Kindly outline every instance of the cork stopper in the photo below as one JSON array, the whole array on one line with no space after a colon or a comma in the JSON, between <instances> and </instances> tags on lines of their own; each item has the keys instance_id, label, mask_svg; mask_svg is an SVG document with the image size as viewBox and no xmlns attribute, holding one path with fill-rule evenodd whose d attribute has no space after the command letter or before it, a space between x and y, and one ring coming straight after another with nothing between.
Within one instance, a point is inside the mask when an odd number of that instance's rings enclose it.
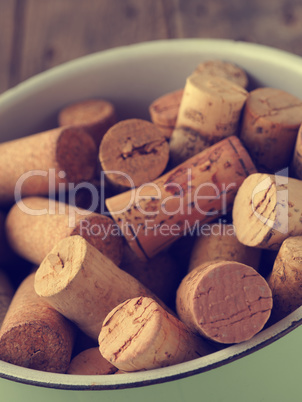
<instances>
[{"instance_id":1,"label":"cork stopper","mask_svg":"<svg viewBox=\"0 0 302 402\"><path fill-rule=\"evenodd\" d=\"M152 122L159 128L166 138L170 138L174 129L176 123L179 110L184 90L180 89L175 91L165 94L154 100L149 107L149 111Z\"/></svg>"},{"instance_id":2,"label":"cork stopper","mask_svg":"<svg viewBox=\"0 0 302 402\"><path fill-rule=\"evenodd\" d=\"M216 77L197 74L193 74L187 78L174 131L170 140L170 160L171 166L175 166L190 158L210 146L229 136L238 135L241 112L245 103L248 94L245 89L223 77Z\"/></svg>"},{"instance_id":3,"label":"cork stopper","mask_svg":"<svg viewBox=\"0 0 302 402\"><path fill-rule=\"evenodd\" d=\"M247 99L243 115L241 127L240 138L250 154L258 170L262 172L275 173L284 168L290 165L294 149L299 128L302 121L302 100L282 90L264 87L256 89L250 92Z\"/></svg>"},{"instance_id":4,"label":"cork stopper","mask_svg":"<svg viewBox=\"0 0 302 402\"><path fill-rule=\"evenodd\" d=\"M302 236L295 236L285 239L280 248L274 263L272 271L269 276L268 283L272 291L274 306L273 304L272 318L274 321L278 321L286 316L302 305L302 254Z\"/></svg>"},{"instance_id":5,"label":"cork stopper","mask_svg":"<svg viewBox=\"0 0 302 402\"><path fill-rule=\"evenodd\" d=\"M177 292L176 308L180 319L193 331L214 341L226 344L243 342L250 339L263 328L270 316L272 307L272 293L265 279L251 267L234 261L220 261L205 263L192 271L183 279Z\"/></svg>"},{"instance_id":6,"label":"cork stopper","mask_svg":"<svg viewBox=\"0 0 302 402\"><path fill-rule=\"evenodd\" d=\"M300 220L302 208L302 188L300 180L282 176L258 173L254 173L245 179L239 189L234 201L233 210L233 221L238 239L242 243L251 247L257 247L272 250L278 250L285 239L290 236L295 236L302 235L302 229Z\"/></svg>"},{"instance_id":7,"label":"cork stopper","mask_svg":"<svg viewBox=\"0 0 302 402\"><path fill-rule=\"evenodd\" d=\"M118 123L108 130L102 141L99 152L99 159L103 170L106 174L106 178L115 188L128 189L132 187L137 187L158 177L164 170L168 162L169 156L169 147L166 139L154 124L140 119L129 119Z\"/></svg>"},{"instance_id":8,"label":"cork stopper","mask_svg":"<svg viewBox=\"0 0 302 402\"><path fill-rule=\"evenodd\" d=\"M103 356L120 370L131 372L168 366L190 360L204 355L210 353L213 349L209 346L200 338L190 332L186 326L175 317L169 314L151 298L143 297L139 297L125 301L112 310L105 319L99 337L100 350Z\"/></svg>"},{"instance_id":9,"label":"cork stopper","mask_svg":"<svg viewBox=\"0 0 302 402\"><path fill-rule=\"evenodd\" d=\"M74 126L82 128L91 135L95 142L97 147L98 147L104 135L111 126L117 122L115 107L111 102L103 99L89 99L79 102L73 103L63 108L60 112L58 118L58 122L60 126Z\"/></svg>"}]
</instances>

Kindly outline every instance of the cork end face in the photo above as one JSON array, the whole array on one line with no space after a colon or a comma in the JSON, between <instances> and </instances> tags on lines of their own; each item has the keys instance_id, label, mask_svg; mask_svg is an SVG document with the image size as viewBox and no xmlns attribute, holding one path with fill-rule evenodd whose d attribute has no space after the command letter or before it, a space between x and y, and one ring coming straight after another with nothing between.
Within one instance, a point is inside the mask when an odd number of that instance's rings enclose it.
<instances>
[{"instance_id":1,"label":"cork end face","mask_svg":"<svg viewBox=\"0 0 302 402\"><path fill-rule=\"evenodd\" d=\"M169 157L169 146L167 141L157 126L150 122L139 119L127 119L116 124L107 131L101 143L99 151L99 158L103 171L106 172L106 178L110 184L114 187L127 189L140 186L157 178L163 172L167 165Z\"/></svg>"},{"instance_id":2,"label":"cork end face","mask_svg":"<svg viewBox=\"0 0 302 402\"><path fill-rule=\"evenodd\" d=\"M233 209L233 222L238 240L246 246L264 248L274 249L274 233L279 224L278 220L277 201L277 188L273 176L266 174L262 174L254 173L246 178L240 187L235 198Z\"/></svg>"},{"instance_id":3,"label":"cork end face","mask_svg":"<svg viewBox=\"0 0 302 402\"><path fill-rule=\"evenodd\" d=\"M183 89L171 92L160 97L153 101L149 107L150 116L153 122L158 125L166 127L171 127L173 129L177 120L177 117L183 94Z\"/></svg>"},{"instance_id":4,"label":"cork end face","mask_svg":"<svg viewBox=\"0 0 302 402\"><path fill-rule=\"evenodd\" d=\"M302 113L302 100L285 91L276 88L266 87L262 87L251 91L247 101L247 106L250 113L254 116L260 117L262 120L269 121L277 125L282 125L298 129L301 125Z\"/></svg>"},{"instance_id":5,"label":"cork end face","mask_svg":"<svg viewBox=\"0 0 302 402\"><path fill-rule=\"evenodd\" d=\"M84 101L75 103L68 106L61 110L58 117L58 121L60 126L68 126L72 125L83 126L91 126L96 124L101 123L111 118L115 114L115 110L113 104L109 102L102 99L91 99Z\"/></svg>"},{"instance_id":6,"label":"cork end face","mask_svg":"<svg viewBox=\"0 0 302 402\"><path fill-rule=\"evenodd\" d=\"M211 95L211 96L220 97L224 101L235 101L244 103L248 95L248 93L244 88L237 84L224 77L213 76L205 73L203 74L197 74L195 73L188 77L187 82L191 84L193 88Z\"/></svg>"},{"instance_id":7,"label":"cork end face","mask_svg":"<svg viewBox=\"0 0 302 402\"><path fill-rule=\"evenodd\" d=\"M248 87L249 81L248 77L246 73L243 69L236 65L232 63L221 60L211 60L200 63L195 70L194 73L199 74L205 74L215 76L220 76L225 78L237 84L246 89Z\"/></svg>"},{"instance_id":8,"label":"cork end face","mask_svg":"<svg viewBox=\"0 0 302 402\"><path fill-rule=\"evenodd\" d=\"M50 327L46 321L36 321L13 327L10 331L6 333L1 337L0 352L1 360L20 366L36 370L57 373L65 373L70 363L71 353L71 349L65 347L65 341L61 335L59 330Z\"/></svg>"},{"instance_id":9,"label":"cork end face","mask_svg":"<svg viewBox=\"0 0 302 402\"><path fill-rule=\"evenodd\" d=\"M79 183L80 181L91 180L95 176L97 165L97 149L94 141L90 135L83 129L78 127L68 127L63 128L57 142L56 153L56 159L60 170L65 172L66 181L75 184Z\"/></svg>"},{"instance_id":10,"label":"cork end face","mask_svg":"<svg viewBox=\"0 0 302 402\"><path fill-rule=\"evenodd\" d=\"M250 339L262 329L270 317L272 306L272 294L270 289L264 278L260 275L252 268L240 263L222 261L211 265L211 269L207 270L195 289L193 309L194 318L201 334L209 338L214 341L225 344L239 343Z\"/></svg>"},{"instance_id":11,"label":"cork end face","mask_svg":"<svg viewBox=\"0 0 302 402\"><path fill-rule=\"evenodd\" d=\"M104 321L103 326L98 339L101 353L106 359L119 369L129 372L141 370L143 366L144 369L153 368L144 366L150 364L149 361L148 351L155 340L160 328L161 315L159 313L159 306L153 299L145 297L137 297L139 298L130 299L121 304L111 311Z\"/></svg>"},{"instance_id":12,"label":"cork end face","mask_svg":"<svg viewBox=\"0 0 302 402\"><path fill-rule=\"evenodd\" d=\"M38 295L47 298L59 293L68 286L68 285L78 273L80 271L87 252L87 243L85 239L80 236L72 236L61 240L43 260L35 275L35 290Z\"/></svg>"}]
</instances>

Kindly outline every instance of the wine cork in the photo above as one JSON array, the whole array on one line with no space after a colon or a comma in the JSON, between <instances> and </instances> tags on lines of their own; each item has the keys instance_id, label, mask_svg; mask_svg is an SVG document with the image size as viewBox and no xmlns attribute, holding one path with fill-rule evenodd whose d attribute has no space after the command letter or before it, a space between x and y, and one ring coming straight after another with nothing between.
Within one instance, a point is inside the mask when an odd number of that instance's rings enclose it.
<instances>
[{"instance_id":1,"label":"wine cork","mask_svg":"<svg viewBox=\"0 0 302 402\"><path fill-rule=\"evenodd\" d=\"M194 359L205 355L213 351L202 339L191 333L185 325L175 317L171 315L166 311L151 298L145 297L138 297L126 301L113 309L107 316L104 321L99 337L100 353L109 361L120 370L128 372L158 368L180 363Z\"/></svg>"},{"instance_id":2,"label":"wine cork","mask_svg":"<svg viewBox=\"0 0 302 402\"><path fill-rule=\"evenodd\" d=\"M248 88L249 83L249 79L245 70L236 65L232 63L221 60L207 60L209 61L202 62L197 66L193 73L193 74L208 75L215 77L218 76L225 78L229 80L246 89Z\"/></svg>"},{"instance_id":3,"label":"wine cork","mask_svg":"<svg viewBox=\"0 0 302 402\"><path fill-rule=\"evenodd\" d=\"M179 109L183 94L184 90L180 89L175 91L165 94L154 100L149 107L149 113L152 121L161 131L165 137L169 139L171 136L175 126L178 114Z\"/></svg>"},{"instance_id":4,"label":"wine cork","mask_svg":"<svg viewBox=\"0 0 302 402\"><path fill-rule=\"evenodd\" d=\"M6 231L8 240L14 251L24 258L33 263L39 265L45 257L60 240L69 236L80 235L96 248L117 264L121 262L123 250L123 242L117 226L110 217L78 208L73 207L63 203L41 197L28 197L15 204L10 210L6 222Z\"/></svg>"},{"instance_id":5,"label":"wine cork","mask_svg":"<svg viewBox=\"0 0 302 402\"><path fill-rule=\"evenodd\" d=\"M301 215L302 211L302 190L301 181L293 178L267 174L255 173L246 178L240 187L234 201L233 212L233 222L238 240L247 246L273 250L278 250L285 239L290 236L295 236L302 235Z\"/></svg>"},{"instance_id":6,"label":"wine cork","mask_svg":"<svg viewBox=\"0 0 302 402\"><path fill-rule=\"evenodd\" d=\"M198 236L195 241L190 260L188 272L192 271L192 270L205 262L223 260L230 261L236 261L253 267L257 271L258 271L261 254L261 250L256 248L248 247L239 242L236 236L235 229L232 224L214 223L212 224L205 225L204 230L204 235Z\"/></svg>"},{"instance_id":7,"label":"wine cork","mask_svg":"<svg viewBox=\"0 0 302 402\"><path fill-rule=\"evenodd\" d=\"M280 248L274 264L273 269L268 279L268 283L272 291L273 297L273 302L272 319L277 321L283 318L302 305L302 269L301 265L302 257L302 235L285 239Z\"/></svg>"},{"instance_id":8,"label":"wine cork","mask_svg":"<svg viewBox=\"0 0 302 402\"><path fill-rule=\"evenodd\" d=\"M173 309L174 307L176 291L183 276L183 272L169 252L164 250L154 257L147 261L142 261L126 243L124 250L123 259L119 267L134 277L140 282L147 287L167 305Z\"/></svg>"},{"instance_id":9,"label":"wine cork","mask_svg":"<svg viewBox=\"0 0 302 402\"><path fill-rule=\"evenodd\" d=\"M44 259L36 273L35 284L35 289L38 295L65 316L72 321L85 333L93 339L97 340L104 319L111 310L126 299L143 295L155 295L133 277L117 267L113 262L91 245L83 238L79 236L73 236L61 240Z\"/></svg>"},{"instance_id":10,"label":"wine cork","mask_svg":"<svg viewBox=\"0 0 302 402\"><path fill-rule=\"evenodd\" d=\"M58 122L60 126L76 126L82 128L91 135L94 140L97 147L99 147L101 141L104 135L110 127L116 123L117 121L116 111L114 105L109 101L102 99L90 99L70 104L60 111L58 118Z\"/></svg>"},{"instance_id":11,"label":"wine cork","mask_svg":"<svg viewBox=\"0 0 302 402\"><path fill-rule=\"evenodd\" d=\"M9 307L14 294L14 289L12 284L9 278L6 273L2 268L0 271L0 329L3 322Z\"/></svg>"},{"instance_id":12,"label":"wine cork","mask_svg":"<svg viewBox=\"0 0 302 402\"><path fill-rule=\"evenodd\" d=\"M95 348L90 348L80 353L73 358L67 371L67 374L78 375L101 375L114 374L118 369L105 359L101 354L98 347L93 347Z\"/></svg>"},{"instance_id":13,"label":"wine cork","mask_svg":"<svg viewBox=\"0 0 302 402\"><path fill-rule=\"evenodd\" d=\"M97 151L94 143L90 136L83 130L79 128L58 128L52 130L7 142L0 144L0 153L2 166L0 172L0 204L5 205L12 203L21 196L40 195L46 195L59 189L60 184L75 183L92 179L95 175L97 159Z\"/></svg>"},{"instance_id":14,"label":"wine cork","mask_svg":"<svg viewBox=\"0 0 302 402\"><path fill-rule=\"evenodd\" d=\"M101 166L106 175L106 178L113 187L123 190L139 186L156 178L163 172L168 162L169 156L169 147L166 139L154 124L140 119L128 119L120 122L113 126L105 135L100 146L99 155Z\"/></svg>"},{"instance_id":15,"label":"wine cork","mask_svg":"<svg viewBox=\"0 0 302 402\"><path fill-rule=\"evenodd\" d=\"M175 128L170 140L170 158L171 166L176 166L210 146L227 137L237 135L242 110L248 94L246 90L238 85L222 77L215 77L196 74L193 74L187 78Z\"/></svg>"},{"instance_id":16,"label":"wine cork","mask_svg":"<svg viewBox=\"0 0 302 402\"><path fill-rule=\"evenodd\" d=\"M240 137L243 143L249 152L259 171L263 172L274 173L290 165L299 127L302 121L302 101L294 96L282 90L271 88L259 88L249 93L243 115Z\"/></svg>"},{"instance_id":17,"label":"wine cork","mask_svg":"<svg viewBox=\"0 0 302 402\"><path fill-rule=\"evenodd\" d=\"M170 245L181 236L204 223L218 218L232 208L235 195L244 178L255 171L253 163L237 137L230 137L216 144L165 174L153 182L145 184L142 188L122 193L106 200L106 204L113 218L120 227L129 245L141 259L149 259Z\"/></svg>"},{"instance_id":18,"label":"wine cork","mask_svg":"<svg viewBox=\"0 0 302 402\"><path fill-rule=\"evenodd\" d=\"M269 318L272 307L272 293L265 279L251 267L235 261L219 261L205 263L191 271L182 281L177 292L176 305L178 316L191 330L213 341L225 344L242 342L250 339L261 330Z\"/></svg>"},{"instance_id":19,"label":"wine cork","mask_svg":"<svg viewBox=\"0 0 302 402\"><path fill-rule=\"evenodd\" d=\"M28 368L50 372L65 373L70 363L75 334L75 330L73 325L37 295L34 290L34 274L30 274L20 285L15 294L1 328L0 333L0 359L10 363Z\"/></svg>"},{"instance_id":20,"label":"wine cork","mask_svg":"<svg viewBox=\"0 0 302 402\"><path fill-rule=\"evenodd\" d=\"M291 164L291 169L293 177L302 180L302 124L301 124L297 137L295 145L293 158Z\"/></svg>"}]
</instances>

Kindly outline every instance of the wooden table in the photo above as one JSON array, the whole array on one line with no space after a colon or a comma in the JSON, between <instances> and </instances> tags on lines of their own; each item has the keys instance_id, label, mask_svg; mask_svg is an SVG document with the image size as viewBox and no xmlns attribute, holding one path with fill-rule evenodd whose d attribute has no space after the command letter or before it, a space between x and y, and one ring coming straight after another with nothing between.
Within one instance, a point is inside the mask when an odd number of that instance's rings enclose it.
<instances>
[{"instance_id":1,"label":"wooden table","mask_svg":"<svg viewBox=\"0 0 302 402\"><path fill-rule=\"evenodd\" d=\"M206 1L190 0L0 0L0 93L33 75L69 60L104 49L145 41L172 38L198 37L203 38L223 38L255 42L287 50L302 56L302 2L298 0L210 0Z\"/></svg>"}]
</instances>

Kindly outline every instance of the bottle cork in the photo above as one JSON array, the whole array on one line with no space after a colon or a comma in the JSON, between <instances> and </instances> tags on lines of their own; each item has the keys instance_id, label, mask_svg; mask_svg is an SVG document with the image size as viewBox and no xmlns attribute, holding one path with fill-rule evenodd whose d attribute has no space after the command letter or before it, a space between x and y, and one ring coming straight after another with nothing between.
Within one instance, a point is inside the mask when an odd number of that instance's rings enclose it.
<instances>
[{"instance_id":1,"label":"bottle cork","mask_svg":"<svg viewBox=\"0 0 302 402\"><path fill-rule=\"evenodd\" d=\"M222 260L231 261L236 261L251 266L257 271L258 271L261 254L261 250L256 248L248 247L239 242L236 235L234 226L232 224L214 223L212 224L205 225L204 231L204 235L198 236L195 240L190 260L188 272L192 271L193 269L206 262Z\"/></svg>"},{"instance_id":2,"label":"bottle cork","mask_svg":"<svg viewBox=\"0 0 302 402\"><path fill-rule=\"evenodd\" d=\"M302 258L302 236L296 236L285 239L280 248L274 264L273 269L268 279L268 283L272 291L273 301L272 320L277 321L283 318L302 305L302 268L301 264Z\"/></svg>"},{"instance_id":3,"label":"bottle cork","mask_svg":"<svg viewBox=\"0 0 302 402\"><path fill-rule=\"evenodd\" d=\"M181 163L217 142L227 137L238 134L239 122L242 110L248 94L246 90L238 85L222 77L208 76L201 74L193 74L187 78L182 99L179 110L176 125L170 140L170 160L171 166L175 166Z\"/></svg>"},{"instance_id":4,"label":"bottle cork","mask_svg":"<svg viewBox=\"0 0 302 402\"><path fill-rule=\"evenodd\" d=\"M91 245L83 238L79 236L73 236L61 240L44 259L36 273L35 282L35 289L38 295L62 314L73 322L85 333L93 339L97 340L104 319L111 310L126 299L142 295L155 296L137 280L116 266L113 262Z\"/></svg>"},{"instance_id":5,"label":"bottle cork","mask_svg":"<svg viewBox=\"0 0 302 402\"><path fill-rule=\"evenodd\" d=\"M105 173L108 181L113 187L121 190L125 190L133 187L137 187L158 177L164 170L168 162L169 156L169 146L166 139L158 128L154 124L144 120L138 119L128 119L118 123L108 130L104 137L100 146L99 157L102 169Z\"/></svg>"},{"instance_id":6,"label":"bottle cork","mask_svg":"<svg viewBox=\"0 0 302 402\"><path fill-rule=\"evenodd\" d=\"M138 297L126 301L114 308L107 316L104 321L99 337L100 353L109 361L120 370L130 372L158 368L180 363L194 359L206 355L214 350L199 337L195 335L180 321L166 311L151 298L145 297Z\"/></svg>"},{"instance_id":7,"label":"bottle cork","mask_svg":"<svg viewBox=\"0 0 302 402\"><path fill-rule=\"evenodd\" d=\"M106 204L113 218L120 227L129 245L141 259L149 259L170 245L184 234L198 226L218 218L232 208L235 195L244 178L256 170L249 156L237 137L233 136L223 140L193 157L189 160L165 174L151 183L147 183L141 188L122 193L106 200Z\"/></svg>"},{"instance_id":8,"label":"bottle cork","mask_svg":"<svg viewBox=\"0 0 302 402\"><path fill-rule=\"evenodd\" d=\"M291 164L291 170L293 177L302 180L302 124L301 124L297 137L294 150L293 158Z\"/></svg>"},{"instance_id":9,"label":"bottle cork","mask_svg":"<svg viewBox=\"0 0 302 402\"><path fill-rule=\"evenodd\" d=\"M101 354L98 347L93 347L95 348L90 348L83 351L77 355L72 359L66 374L77 375L101 375L114 374L118 369L105 359Z\"/></svg>"},{"instance_id":10,"label":"bottle cork","mask_svg":"<svg viewBox=\"0 0 302 402\"><path fill-rule=\"evenodd\" d=\"M207 60L209 61L202 62L197 66L193 73L194 74L205 75L209 75L214 77L219 76L227 79L246 89L248 88L249 83L249 79L245 70L238 66L232 63L221 60Z\"/></svg>"},{"instance_id":11,"label":"bottle cork","mask_svg":"<svg viewBox=\"0 0 302 402\"><path fill-rule=\"evenodd\" d=\"M39 265L45 257L60 240L69 236L80 235L96 248L117 264L121 262L123 250L123 241L117 226L110 217L71 206L67 204L41 197L28 197L13 205L8 215L6 222L6 231L8 240L14 251L27 260L35 264Z\"/></svg>"},{"instance_id":12,"label":"bottle cork","mask_svg":"<svg viewBox=\"0 0 302 402\"><path fill-rule=\"evenodd\" d=\"M183 276L183 270L179 267L169 251L165 250L161 252L149 260L147 261L142 261L126 243L124 248L124 252L120 268L122 269L134 277L145 286L147 287L168 306L173 309L174 308L176 291Z\"/></svg>"},{"instance_id":13,"label":"bottle cork","mask_svg":"<svg viewBox=\"0 0 302 402\"><path fill-rule=\"evenodd\" d=\"M33 195L47 195L51 192L58 191L60 185L71 183L78 183L82 181L88 181L94 177L97 164L97 152L95 144L89 135L82 128L59 128L22 138L0 144L0 148L1 162L2 166L0 172L0 204L5 205L9 205L13 203L16 198Z\"/></svg>"},{"instance_id":14,"label":"bottle cork","mask_svg":"<svg viewBox=\"0 0 302 402\"><path fill-rule=\"evenodd\" d=\"M149 107L149 113L152 121L161 131L168 140L171 136L175 126L184 90L180 89L175 91L167 93L154 100Z\"/></svg>"},{"instance_id":15,"label":"bottle cork","mask_svg":"<svg viewBox=\"0 0 302 402\"><path fill-rule=\"evenodd\" d=\"M265 279L251 267L235 261L214 261L205 263L191 271L182 281L177 292L176 307L179 318L193 331L213 341L226 344L243 342L250 339L263 328L269 318L272 307L272 293Z\"/></svg>"},{"instance_id":16,"label":"bottle cork","mask_svg":"<svg viewBox=\"0 0 302 402\"><path fill-rule=\"evenodd\" d=\"M246 102L242 121L240 137L243 143L249 152L259 171L263 172L274 173L290 165L298 131L302 121L302 101L294 96L284 91L273 88L259 88L250 92Z\"/></svg>"},{"instance_id":17,"label":"bottle cork","mask_svg":"<svg viewBox=\"0 0 302 402\"><path fill-rule=\"evenodd\" d=\"M302 211L302 190L301 181L293 178L263 173L255 173L246 178L240 187L234 201L233 212L233 223L235 227L237 237L240 242L248 246L272 250L278 250L285 239L290 236L295 236L302 235L301 215Z\"/></svg>"},{"instance_id":18,"label":"bottle cork","mask_svg":"<svg viewBox=\"0 0 302 402\"><path fill-rule=\"evenodd\" d=\"M6 273L2 268L0 271L0 329L6 314L9 307L15 291L13 286L9 278Z\"/></svg>"},{"instance_id":19,"label":"bottle cork","mask_svg":"<svg viewBox=\"0 0 302 402\"><path fill-rule=\"evenodd\" d=\"M0 333L0 359L10 363L28 368L50 372L65 373L70 363L75 334L75 330L73 325L37 295L34 290L34 274L31 274L21 283L14 296L1 328Z\"/></svg>"},{"instance_id":20,"label":"bottle cork","mask_svg":"<svg viewBox=\"0 0 302 402\"><path fill-rule=\"evenodd\" d=\"M74 126L83 128L87 132L89 133L94 140L97 147L98 148L103 137L109 128L117 122L116 110L112 103L103 99L89 99L79 102L73 103L63 108L58 115L58 120L59 126Z\"/></svg>"}]
</instances>

